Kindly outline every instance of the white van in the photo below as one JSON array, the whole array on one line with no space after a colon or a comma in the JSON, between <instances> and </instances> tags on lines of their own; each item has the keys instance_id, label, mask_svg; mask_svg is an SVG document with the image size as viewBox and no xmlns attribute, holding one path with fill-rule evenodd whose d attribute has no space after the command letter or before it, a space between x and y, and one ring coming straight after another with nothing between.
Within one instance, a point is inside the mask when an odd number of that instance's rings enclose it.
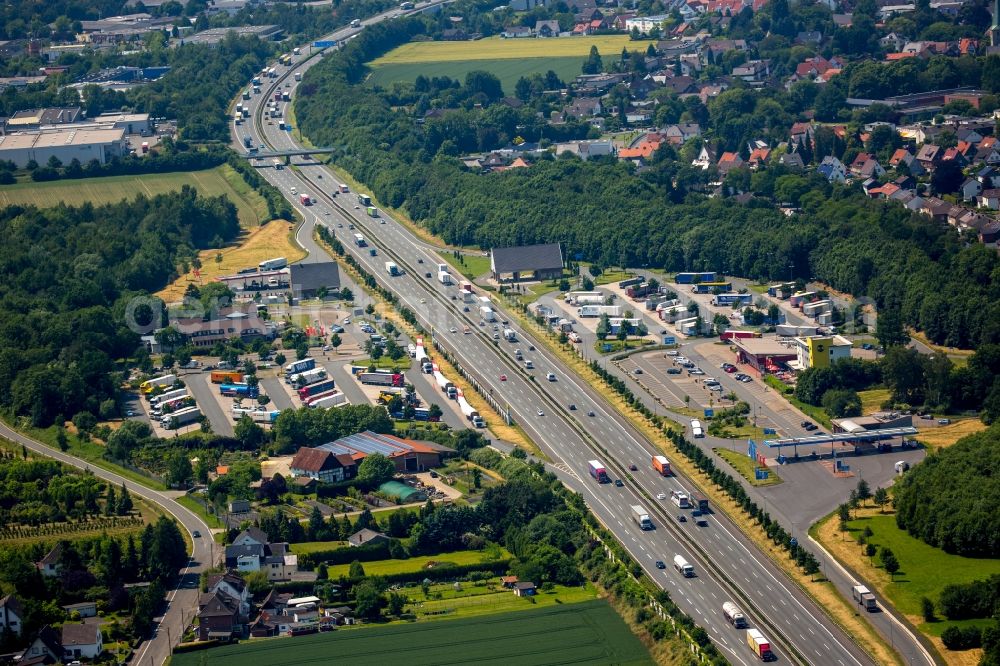
<instances>
[{"instance_id":1,"label":"white van","mask_svg":"<svg viewBox=\"0 0 1000 666\"><path fill-rule=\"evenodd\" d=\"M546 377L548 381L552 382L557 380L556 379L556 375L554 373L550 372L548 372Z\"/></svg>"}]
</instances>

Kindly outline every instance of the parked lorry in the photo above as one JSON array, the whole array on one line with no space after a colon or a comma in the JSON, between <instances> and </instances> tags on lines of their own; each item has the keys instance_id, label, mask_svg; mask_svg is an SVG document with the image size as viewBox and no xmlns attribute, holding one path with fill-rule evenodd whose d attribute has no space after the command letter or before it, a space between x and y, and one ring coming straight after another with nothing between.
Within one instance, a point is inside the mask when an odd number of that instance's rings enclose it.
<instances>
[{"instance_id":1,"label":"parked lorry","mask_svg":"<svg viewBox=\"0 0 1000 666\"><path fill-rule=\"evenodd\" d=\"M317 362L312 358L307 358L301 360L295 361L288 364L284 367L283 371L286 377L315 368Z\"/></svg>"},{"instance_id":2,"label":"parked lorry","mask_svg":"<svg viewBox=\"0 0 1000 666\"><path fill-rule=\"evenodd\" d=\"M600 483L605 483L609 482L609 478L607 474L606 469L602 463L596 460L588 461L588 468L591 476Z\"/></svg>"},{"instance_id":3,"label":"parked lorry","mask_svg":"<svg viewBox=\"0 0 1000 666\"><path fill-rule=\"evenodd\" d=\"M220 389L221 395L232 397L239 397L256 398L259 394L259 387L251 387L244 383L237 383L235 384L221 384Z\"/></svg>"},{"instance_id":4,"label":"parked lorry","mask_svg":"<svg viewBox=\"0 0 1000 666\"><path fill-rule=\"evenodd\" d=\"M644 530L650 530L654 527L647 511L639 505L632 505L631 508L633 518L638 525Z\"/></svg>"},{"instance_id":5,"label":"parked lorry","mask_svg":"<svg viewBox=\"0 0 1000 666\"><path fill-rule=\"evenodd\" d=\"M229 371L217 370L211 372L210 377L211 382L216 384L233 383L242 383L244 378L243 372L237 371Z\"/></svg>"},{"instance_id":6,"label":"parked lorry","mask_svg":"<svg viewBox=\"0 0 1000 666\"><path fill-rule=\"evenodd\" d=\"M307 406L311 406L314 402L320 399L339 392L337 389L332 389L327 391L319 393L314 394L303 400L303 404Z\"/></svg>"},{"instance_id":7,"label":"parked lorry","mask_svg":"<svg viewBox=\"0 0 1000 666\"><path fill-rule=\"evenodd\" d=\"M200 419L202 415L200 408L196 406L192 406L169 414L163 415L160 421L162 427L166 429L176 429Z\"/></svg>"},{"instance_id":8,"label":"parked lorry","mask_svg":"<svg viewBox=\"0 0 1000 666\"><path fill-rule=\"evenodd\" d=\"M485 423L478 411L475 410L466 400L461 392L457 392L457 400L460 408L464 416L476 427L484 427Z\"/></svg>"},{"instance_id":9,"label":"parked lorry","mask_svg":"<svg viewBox=\"0 0 1000 666\"><path fill-rule=\"evenodd\" d=\"M171 386L177 381L177 377L172 374L169 374L150 379L145 381L140 384L140 391L144 394L150 394L158 388Z\"/></svg>"},{"instance_id":10,"label":"parked lorry","mask_svg":"<svg viewBox=\"0 0 1000 666\"><path fill-rule=\"evenodd\" d=\"M577 308L577 316L584 318L600 317L605 314L610 317L620 317L623 311L621 306L615 305L585 304Z\"/></svg>"},{"instance_id":11,"label":"parked lorry","mask_svg":"<svg viewBox=\"0 0 1000 666\"><path fill-rule=\"evenodd\" d=\"M186 407L195 405L195 400L186 394L183 396L176 397L160 402L156 406L151 408L151 415L158 416L178 411Z\"/></svg>"},{"instance_id":12,"label":"parked lorry","mask_svg":"<svg viewBox=\"0 0 1000 666\"><path fill-rule=\"evenodd\" d=\"M390 262L385 262L385 269L389 276L396 276L400 275L400 271L398 266L394 262L388 261Z\"/></svg>"},{"instance_id":13,"label":"parked lorry","mask_svg":"<svg viewBox=\"0 0 1000 666\"><path fill-rule=\"evenodd\" d=\"M261 408L253 409L241 408L233 406L232 411L232 416L235 421L241 420L243 416L247 416L257 423L269 423L273 424L276 420L281 411L277 410L268 410Z\"/></svg>"},{"instance_id":14,"label":"parked lorry","mask_svg":"<svg viewBox=\"0 0 1000 666\"><path fill-rule=\"evenodd\" d=\"M728 622L738 629L743 629L747 627L746 619L744 615L737 606L732 602L728 601L723 604L723 612L725 617Z\"/></svg>"},{"instance_id":15,"label":"parked lorry","mask_svg":"<svg viewBox=\"0 0 1000 666\"><path fill-rule=\"evenodd\" d=\"M877 601L875 596L866 586L860 585L856 585L852 587L852 595L855 601L869 612L877 610Z\"/></svg>"},{"instance_id":16,"label":"parked lorry","mask_svg":"<svg viewBox=\"0 0 1000 666\"><path fill-rule=\"evenodd\" d=\"M685 577L694 577L694 569L692 565L687 562L680 554L674 556L673 561L674 568Z\"/></svg>"},{"instance_id":17,"label":"parked lorry","mask_svg":"<svg viewBox=\"0 0 1000 666\"><path fill-rule=\"evenodd\" d=\"M666 457L662 455L654 455L652 458L652 466L661 476L669 476L671 473L671 468L670 463Z\"/></svg>"},{"instance_id":18,"label":"parked lorry","mask_svg":"<svg viewBox=\"0 0 1000 666\"><path fill-rule=\"evenodd\" d=\"M358 380L363 384L386 386L394 386L399 387L403 386L405 382L405 376L401 373L377 372L364 372L358 374Z\"/></svg>"},{"instance_id":19,"label":"parked lorry","mask_svg":"<svg viewBox=\"0 0 1000 666\"><path fill-rule=\"evenodd\" d=\"M638 285L645 281L645 278L641 276L638 276L618 282L618 287L624 289L629 287Z\"/></svg>"},{"instance_id":20,"label":"parked lorry","mask_svg":"<svg viewBox=\"0 0 1000 666\"><path fill-rule=\"evenodd\" d=\"M732 330L725 330L720 336L720 340L724 341L736 339L748 339L759 338L761 337L761 333L754 331Z\"/></svg>"},{"instance_id":21,"label":"parked lorry","mask_svg":"<svg viewBox=\"0 0 1000 666\"><path fill-rule=\"evenodd\" d=\"M327 378L327 373L325 369L321 367L318 367L299 373L294 374L287 377L286 382L297 388L314 384Z\"/></svg>"},{"instance_id":22,"label":"parked lorry","mask_svg":"<svg viewBox=\"0 0 1000 666\"><path fill-rule=\"evenodd\" d=\"M188 396L188 392L186 388L181 388L168 391L158 395L152 396L149 400L151 406L155 407L168 401Z\"/></svg>"},{"instance_id":23,"label":"parked lorry","mask_svg":"<svg viewBox=\"0 0 1000 666\"><path fill-rule=\"evenodd\" d=\"M279 257L259 262L258 267L260 272L272 271L284 268L288 265L287 259L284 257Z\"/></svg>"},{"instance_id":24,"label":"parked lorry","mask_svg":"<svg viewBox=\"0 0 1000 666\"><path fill-rule=\"evenodd\" d=\"M341 392L334 392L311 401L307 404L310 408L331 408L349 404L346 395Z\"/></svg>"},{"instance_id":25,"label":"parked lorry","mask_svg":"<svg viewBox=\"0 0 1000 666\"><path fill-rule=\"evenodd\" d=\"M298 389L298 394L300 399L303 400L317 394L331 390L335 387L334 380L330 379L324 381L318 382Z\"/></svg>"},{"instance_id":26,"label":"parked lorry","mask_svg":"<svg viewBox=\"0 0 1000 666\"><path fill-rule=\"evenodd\" d=\"M776 657L771 650L769 642L759 630L751 628L747 630L747 643L761 661L767 662L776 660Z\"/></svg>"}]
</instances>

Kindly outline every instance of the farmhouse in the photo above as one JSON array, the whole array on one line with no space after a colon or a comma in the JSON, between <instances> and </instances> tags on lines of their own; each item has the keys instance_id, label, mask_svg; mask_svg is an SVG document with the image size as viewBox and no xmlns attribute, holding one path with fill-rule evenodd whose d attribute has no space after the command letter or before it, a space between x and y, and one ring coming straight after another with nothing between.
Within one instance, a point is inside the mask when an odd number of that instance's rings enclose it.
<instances>
[{"instance_id":1,"label":"farmhouse","mask_svg":"<svg viewBox=\"0 0 1000 666\"><path fill-rule=\"evenodd\" d=\"M328 450L303 447L295 455L290 465L290 470L293 476L297 478L304 477L326 483L338 482L354 478L358 467L349 453L336 454Z\"/></svg>"},{"instance_id":2,"label":"farmhouse","mask_svg":"<svg viewBox=\"0 0 1000 666\"><path fill-rule=\"evenodd\" d=\"M358 547L387 542L391 539L384 534L365 528L353 534L348 537L348 542L351 547Z\"/></svg>"},{"instance_id":3,"label":"farmhouse","mask_svg":"<svg viewBox=\"0 0 1000 666\"><path fill-rule=\"evenodd\" d=\"M274 581L290 579L298 570L297 555L291 553L287 543L282 542L270 543L266 535L259 528L249 527L238 535L231 545L226 547L225 560L227 568L241 572L264 571L267 575L268 579ZM230 578L223 577L214 581L217 585L226 588L230 595L239 598L244 598L242 587L242 579L232 574L227 574ZM210 590L213 583L210 579Z\"/></svg>"},{"instance_id":4,"label":"farmhouse","mask_svg":"<svg viewBox=\"0 0 1000 666\"><path fill-rule=\"evenodd\" d=\"M16 636L20 636L23 630L23 624L25 616L25 612L19 600L13 595L8 595L0 599L0 635L7 631Z\"/></svg>"},{"instance_id":5,"label":"farmhouse","mask_svg":"<svg viewBox=\"0 0 1000 666\"><path fill-rule=\"evenodd\" d=\"M550 243L537 245L502 248L494 248L491 252L491 269L494 280L518 282L524 279L542 280L560 278L564 264L560 243Z\"/></svg>"}]
</instances>

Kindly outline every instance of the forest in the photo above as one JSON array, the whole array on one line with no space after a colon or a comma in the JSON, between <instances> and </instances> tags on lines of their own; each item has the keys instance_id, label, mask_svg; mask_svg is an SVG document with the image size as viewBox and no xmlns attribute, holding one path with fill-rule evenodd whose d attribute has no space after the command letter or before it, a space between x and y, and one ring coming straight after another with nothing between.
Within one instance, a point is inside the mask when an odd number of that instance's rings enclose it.
<instances>
[{"instance_id":1,"label":"forest","mask_svg":"<svg viewBox=\"0 0 1000 666\"><path fill-rule=\"evenodd\" d=\"M791 175L802 212L791 220L765 201L743 206L684 190L682 177L690 168L664 158L638 176L630 165L599 160L541 159L530 167L486 176L465 171L453 156L467 150L495 150L519 135L526 140L551 140L544 125L533 135L537 121L523 123L518 111L490 103L496 95L486 73L470 73L459 95L449 92L461 108L483 103L483 111L463 111L419 124L394 105L402 94L398 88L386 93L361 86L365 62L421 33L426 27L415 17L370 28L337 54L308 71L296 109L303 130L316 144L341 146L334 160L371 188L382 202L401 209L450 243L490 247L561 241L568 256L607 265L662 268L668 271L711 270L765 281L798 277L821 280L835 289L874 300L880 312L895 311L906 325L925 331L932 341L962 348L1000 340L1000 260L988 247L964 244L955 231L894 204L870 200L856 192L815 179ZM749 125L762 108L732 105L725 114Z\"/></svg>"},{"instance_id":2,"label":"forest","mask_svg":"<svg viewBox=\"0 0 1000 666\"><path fill-rule=\"evenodd\" d=\"M967 436L952 446L932 454L914 468L896 485L895 501L897 525L915 537L947 552L970 557L995 557L1000 550L1000 484L996 483L995 473L1000 463L1000 425L994 424L987 430Z\"/></svg>"},{"instance_id":3,"label":"forest","mask_svg":"<svg viewBox=\"0 0 1000 666\"><path fill-rule=\"evenodd\" d=\"M191 257L198 248L220 247L240 231L235 206L224 197L202 198L189 186L178 192L102 206L37 208L13 206L0 211L0 272L9 277L0 284L0 308L5 314L0 323L0 407L30 418L33 425L47 426L85 412L106 418L116 413L116 361L133 356L139 343L138 334L129 328L129 314L141 325L150 323L155 315L149 308L129 309L132 299L159 289L174 276L181 257Z\"/></svg>"}]
</instances>

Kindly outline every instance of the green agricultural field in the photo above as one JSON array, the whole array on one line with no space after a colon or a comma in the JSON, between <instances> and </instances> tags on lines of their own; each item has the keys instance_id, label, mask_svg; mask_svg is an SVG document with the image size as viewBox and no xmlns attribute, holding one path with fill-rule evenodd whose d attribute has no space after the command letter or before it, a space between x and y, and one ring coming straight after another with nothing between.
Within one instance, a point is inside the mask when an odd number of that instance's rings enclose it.
<instances>
[{"instance_id":1,"label":"green agricultural field","mask_svg":"<svg viewBox=\"0 0 1000 666\"><path fill-rule=\"evenodd\" d=\"M23 182L11 185L0 186L0 206L19 204L49 207L61 202L71 206L77 206L86 202L97 204L114 203L124 199L130 199L139 194L151 196L181 189L183 185L194 186L202 196L225 195L237 206L241 225L248 227L256 227L267 213L266 202L244 182L240 176L227 165L202 171L139 175L115 176L45 182Z\"/></svg>"},{"instance_id":2,"label":"green agricultural field","mask_svg":"<svg viewBox=\"0 0 1000 666\"><path fill-rule=\"evenodd\" d=\"M552 70L564 81L568 82L581 73L582 62L588 56L591 46L596 46L604 59L618 57L623 49L645 51L650 41L633 41L626 35L613 35L549 39L505 39L498 37L466 42L417 42L406 44L369 63L372 73L368 80L369 84L385 87L396 81L413 81L421 74L428 77L447 76L461 81L470 70L485 70L494 74L500 79L505 94L512 95L518 78Z\"/></svg>"},{"instance_id":3,"label":"green agricultural field","mask_svg":"<svg viewBox=\"0 0 1000 666\"><path fill-rule=\"evenodd\" d=\"M605 601L596 601L448 621L359 628L293 638L253 640L246 643L175 655L172 660L173 666L239 666L262 663L293 663L299 666L339 663L368 663L383 666L413 666L479 663L536 665L555 664L595 664L644 665L654 663L645 648Z\"/></svg>"}]
</instances>

